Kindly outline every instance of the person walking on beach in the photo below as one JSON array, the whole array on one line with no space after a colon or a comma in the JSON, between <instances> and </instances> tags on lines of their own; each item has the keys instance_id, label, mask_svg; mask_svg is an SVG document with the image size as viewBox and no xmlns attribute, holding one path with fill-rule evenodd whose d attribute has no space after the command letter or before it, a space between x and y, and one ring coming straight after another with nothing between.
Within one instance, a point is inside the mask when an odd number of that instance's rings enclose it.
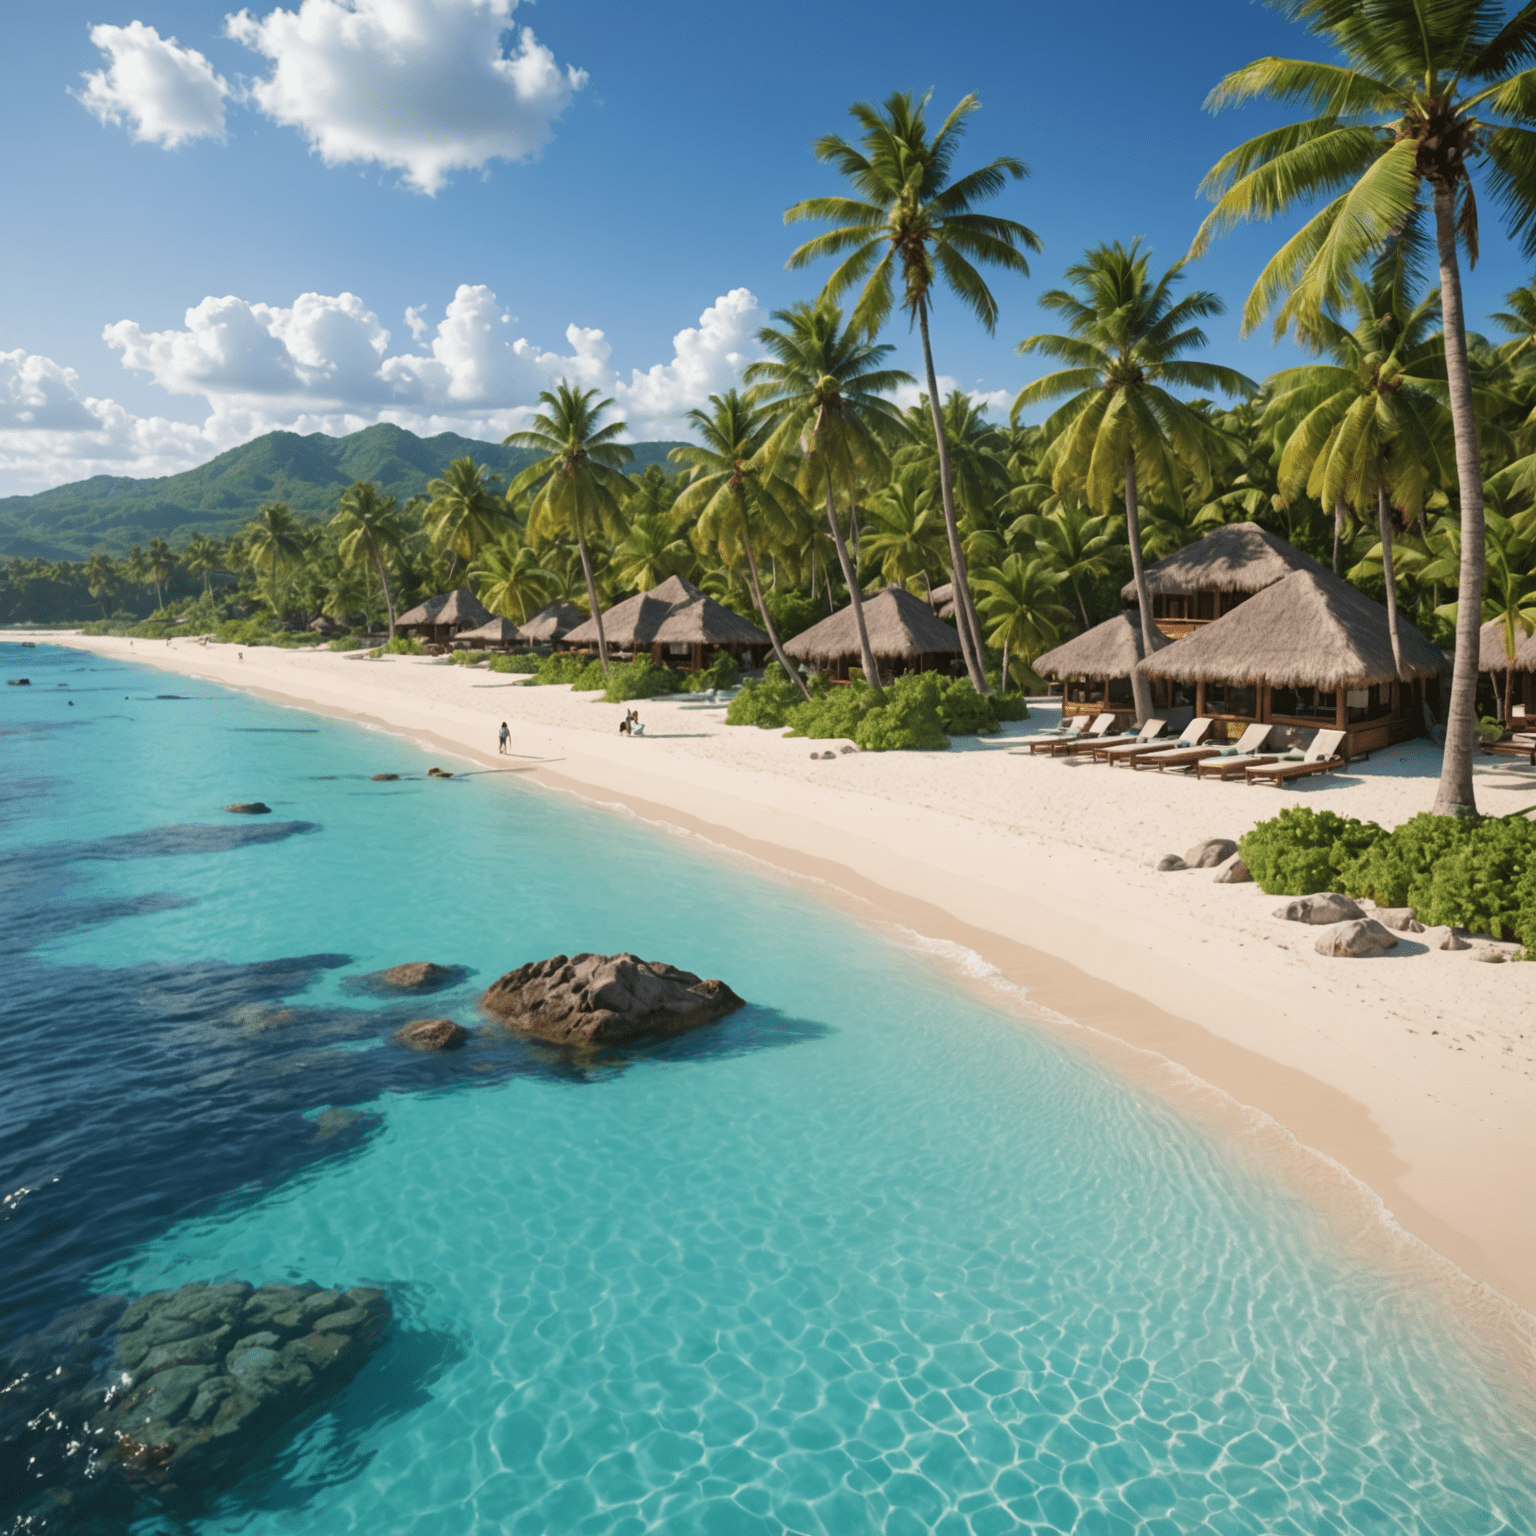
<instances>
[{"instance_id":1,"label":"person walking on beach","mask_svg":"<svg viewBox=\"0 0 1536 1536\"><path fill-rule=\"evenodd\" d=\"M504 756L507 752L507 748L510 734L507 722L503 721L501 724L499 734L499 753Z\"/></svg>"}]
</instances>

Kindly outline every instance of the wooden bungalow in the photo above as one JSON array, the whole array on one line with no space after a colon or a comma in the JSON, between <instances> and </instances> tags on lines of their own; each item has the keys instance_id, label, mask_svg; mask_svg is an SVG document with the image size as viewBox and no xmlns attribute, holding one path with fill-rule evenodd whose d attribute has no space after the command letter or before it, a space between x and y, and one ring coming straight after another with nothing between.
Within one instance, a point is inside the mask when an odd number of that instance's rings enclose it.
<instances>
[{"instance_id":1,"label":"wooden bungalow","mask_svg":"<svg viewBox=\"0 0 1536 1536\"><path fill-rule=\"evenodd\" d=\"M536 645L560 642L568 632L585 623L589 617L586 611L569 602L562 601L549 604L518 627L520 639L526 643Z\"/></svg>"},{"instance_id":2,"label":"wooden bungalow","mask_svg":"<svg viewBox=\"0 0 1536 1536\"><path fill-rule=\"evenodd\" d=\"M521 641L520 627L508 618L497 616L477 628L460 631L454 643L472 649L492 649L505 650Z\"/></svg>"},{"instance_id":3,"label":"wooden bungalow","mask_svg":"<svg viewBox=\"0 0 1536 1536\"><path fill-rule=\"evenodd\" d=\"M1300 570L1326 573L1320 564L1284 540L1253 522L1227 524L1147 567L1146 578L1153 598L1153 618L1160 631L1170 639L1179 639L1224 616L1252 596ZM1134 580L1122 587L1122 599L1133 606L1139 601Z\"/></svg>"},{"instance_id":4,"label":"wooden bungalow","mask_svg":"<svg viewBox=\"0 0 1536 1536\"><path fill-rule=\"evenodd\" d=\"M926 602L894 584L862 604L869 645L884 676L908 671L947 670L953 657L962 652L957 630L937 618ZM851 604L793 638L783 646L787 655L846 680L850 668L862 665L857 627Z\"/></svg>"},{"instance_id":5,"label":"wooden bungalow","mask_svg":"<svg viewBox=\"0 0 1536 1536\"><path fill-rule=\"evenodd\" d=\"M1032 666L1037 675L1062 680L1063 717L1110 712L1117 714L1116 729L1135 719L1131 671L1145 656L1139 616L1134 609L1122 612L1034 659ZM1191 685L1162 678L1152 680L1153 704L1158 713L1174 718L1173 712L1193 706L1195 690Z\"/></svg>"},{"instance_id":6,"label":"wooden bungalow","mask_svg":"<svg viewBox=\"0 0 1536 1536\"><path fill-rule=\"evenodd\" d=\"M649 649L654 663L688 671L698 671L717 653L724 649L754 668L770 645L767 635L750 622L729 610L681 576L673 576L649 591L626 599L602 613L604 639L611 650L640 652ZM597 622L588 619L563 635L562 644L596 646L598 636Z\"/></svg>"},{"instance_id":7,"label":"wooden bungalow","mask_svg":"<svg viewBox=\"0 0 1536 1536\"><path fill-rule=\"evenodd\" d=\"M1385 609L1321 567L1297 570L1137 665L1147 677L1195 686L1194 714L1213 718L1215 734L1235 738L1249 725L1260 721L1278 726L1294 744L1321 727L1345 731L1344 751L1355 758L1423 733L1426 690L1432 704L1438 700L1438 679L1449 667L1444 654L1407 621L1399 620L1404 676L1395 670Z\"/></svg>"},{"instance_id":8,"label":"wooden bungalow","mask_svg":"<svg viewBox=\"0 0 1536 1536\"><path fill-rule=\"evenodd\" d=\"M1513 672L1509 680L1508 697L1512 715L1522 711L1527 721L1536 716L1536 632L1526 636L1516 624L1515 633L1515 654L1512 668L1507 654L1505 625L1502 620L1492 620L1482 626L1479 635L1479 669L1493 676L1499 711L1503 712L1505 701L1505 672Z\"/></svg>"},{"instance_id":9,"label":"wooden bungalow","mask_svg":"<svg viewBox=\"0 0 1536 1536\"><path fill-rule=\"evenodd\" d=\"M461 631L479 627L491 621L492 616L468 588L458 588L450 592L436 595L396 619L396 632L428 642L445 645Z\"/></svg>"},{"instance_id":10,"label":"wooden bungalow","mask_svg":"<svg viewBox=\"0 0 1536 1536\"><path fill-rule=\"evenodd\" d=\"M955 610L953 581L932 588L929 594L929 603L937 617L947 620L952 618Z\"/></svg>"}]
</instances>

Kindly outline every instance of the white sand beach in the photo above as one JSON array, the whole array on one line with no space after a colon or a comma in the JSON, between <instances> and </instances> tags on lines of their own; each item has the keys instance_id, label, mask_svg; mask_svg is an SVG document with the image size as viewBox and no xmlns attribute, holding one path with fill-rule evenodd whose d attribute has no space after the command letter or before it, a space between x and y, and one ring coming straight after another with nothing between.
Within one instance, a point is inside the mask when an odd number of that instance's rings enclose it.
<instances>
[{"instance_id":1,"label":"white sand beach","mask_svg":"<svg viewBox=\"0 0 1536 1536\"><path fill-rule=\"evenodd\" d=\"M1471 952L1433 951L1406 934L1391 954L1371 960L1324 959L1313 948L1319 930L1272 917L1280 901L1250 884L1214 884L1210 870L1155 873L1152 862L1210 837L1235 837L1284 806L1297 803L1393 825L1430 806L1440 754L1422 739L1284 791L1025 756L1018 740L1055 725L1056 709L940 754L855 754L812 760L827 745L724 724L724 711L697 701L639 703L647 733L634 741L617 733L623 709L562 688L522 688L504 676L412 657L366 659L327 652L227 646L50 635L47 639L398 731L464 758L653 818L778 867L866 917L978 955L1041 1006L1132 1047L1155 1053L1271 1119L1370 1187L1405 1229L1498 1293L1536 1312L1536 966L1478 963ZM1476 771L1479 808L1496 814L1536 805L1536 771L1518 760L1483 758ZM512 759L497 756L497 727L510 723ZM231 788L256 799L266 787L255 781ZM399 766L381 740L379 771Z\"/></svg>"}]
</instances>

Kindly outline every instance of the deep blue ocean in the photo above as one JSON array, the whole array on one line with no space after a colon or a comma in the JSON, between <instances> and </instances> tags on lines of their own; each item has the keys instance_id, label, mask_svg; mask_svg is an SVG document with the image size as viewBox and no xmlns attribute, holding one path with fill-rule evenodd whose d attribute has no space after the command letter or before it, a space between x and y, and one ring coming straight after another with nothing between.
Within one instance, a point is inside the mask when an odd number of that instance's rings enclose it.
<instances>
[{"instance_id":1,"label":"deep blue ocean","mask_svg":"<svg viewBox=\"0 0 1536 1536\"><path fill-rule=\"evenodd\" d=\"M32 679L0 696L0 1348L90 1297L220 1279L383 1286L394 1303L393 1331L354 1381L243 1476L177 1519L141 1509L121 1529L275 1536L588 1536L899 1536L1069 1532L1100 1536L1536 1533L1536 1410L1521 1380L1406 1262L1372 1264L1282 1178L1053 1034L811 897L650 827L562 799L505 771L427 780L431 756L400 739L65 649L0 645L0 676ZM417 1055L388 1042L392 1029L426 1012L477 1025L473 998L505 969L558 952L627 950L727 980L750 1006L709 1029L590 1062L490 1032L455 1054ZM367 972L412 959L465 967L462 983L429 1003L384 1003L357 986ZM0 1446L0 1532L27 1484L38 1427ZM234 817L220 807L258 798L273 815Z\"/></svg>"}]
</instances>

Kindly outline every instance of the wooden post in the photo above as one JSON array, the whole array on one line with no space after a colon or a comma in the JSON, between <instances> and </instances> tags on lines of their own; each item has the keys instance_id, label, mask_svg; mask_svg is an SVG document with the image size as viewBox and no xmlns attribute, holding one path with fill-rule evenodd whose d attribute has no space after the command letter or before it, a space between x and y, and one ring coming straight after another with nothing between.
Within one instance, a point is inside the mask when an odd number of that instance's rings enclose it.
<instances>
[{"instance_id":1,"label":"wooden post","mask_svg":"<svg viewBox=\"0 0 1536 1536\"><path fill-rule=\"evenodd\" d=\"M1347 730L1348 724L1348 690L1346 686L1339 686L1336 690L1336 712L1335 725L1337 729Z\"/></svg>"},{"instance_id":2,"label":"wooden post","mask_svg":"<svg viewBox=\"0 0 1536 1536\"><path fill-rule=\"evenodd\" d=\"M1196 693L1195 716L1201 718L1205 717L1205 679L1199 678L1196 685Z\"/></svg>"}]
</instances>

